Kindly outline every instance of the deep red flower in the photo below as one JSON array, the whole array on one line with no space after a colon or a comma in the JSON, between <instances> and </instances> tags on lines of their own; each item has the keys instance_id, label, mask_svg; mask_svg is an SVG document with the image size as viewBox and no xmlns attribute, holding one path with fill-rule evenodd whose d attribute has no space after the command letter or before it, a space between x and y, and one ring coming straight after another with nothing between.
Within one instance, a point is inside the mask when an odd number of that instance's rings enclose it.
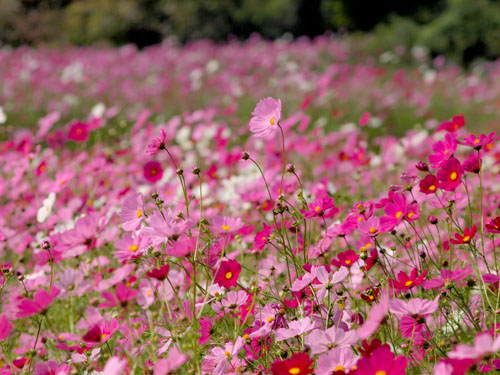
<instances>
[{"instance_id":1,"label":"deep red flower","mask_svg":"<svg viewBox=\"0 0 500 375\"><path fill-rule=\"evenodd\" d=\"M359 258L359 257L358 253L357 255L354 250L348 250L338 254L338 259L332 259L331 264L339 268L343 266L347 267L351 267Z\"/></svg>"},{"instance_id":2,"label":"deep red flower","mask_svg":"<svg viewBox=\"0 0 500 375\"><path fill-rule=\"evenodd\" d=\"M408 290L415 286L417 286L421 284L425 281L425 277L427 272L425 269L419 277L417 268L414 268L409 276L403 271L398 272L398 280L389 279L389 284L394 288L400 290Z\"/></svg>"},{"instance_id":3,"label":"deep red flower","mask_svg":"<svg viewBox=\"0 0 500 375\"><path fill-rule=\"evenodd\" d=\"M432 174L428 174L424 179L420 181L419 185L420 189L420 193L421 192L425 194L431 194L435 193L437 189L439 184L439 180L433 175Z\"/></svg>"},{"instance_id":4,"label":"deep red flower","mask_svg":"<svg viewBox=\"0 0 500 375\"><path fill-rule=\"evenodd\" d=\"M160 163L156 161L150 161L144 165L144 178L148 181L153 183L157 181L162 180L161 179L163 175L163 171L162 167Z\"/></svg>"},{"instance_id":5,"label":"deep red flower","mask_svg":"<svg viewBox=\"0 0 500 375\"><path fill-rule=\"evenodd\" d=\"M493 219L488 223L484 226L486 227L488 232L491 233L500 234L500 217L495 217L497 218Z\"/></svg>"},{"instance_id":6,"label":"deep red flower","mask_svg":"<svg viewBox=\"0 0 500 375\"><path fill-rule=\"evenodd\" d=\"M475 173L479 173L481 169L482 161L478 156L479 155L472 155L469 159L465 160L463 164L463 167L466 172Z\"/></svg>"},{"instance_id":7,"label":"deep red flower","mask_svg":"<svg viewBox=\"0 0 500 375\"><path fill-rule=\"evenodd\" d=\"M379 339L375 338L376 339L372 339L369 343L367 340L363 340L362 343L362 347L359 348L360 354L364 357L370 357L373 352L374 351L379 348L384 347L390 349L390 346L387 344L382 344L382 343Z\"/></svg>"},{"instance_id":8,"label":"deep red flower","mask_svg":"<svg viewBox=\"0 0 500 375\"><path fill-rule=\"evenodd\" d=\"M380 288L370 287L362 293L360 295L361 299L371 304L372 303L376 301L379 293L380 292Z\"/></svg>"},{"instance_id":9,"label":"deep red flower","mask_svg":"<svg viewBox=\"0 0 500 375\"><path fill-rule=\"evenodd\" d=\"M228 289L232 287L236 287L237 283L238 277L241 271L241 265L235 260L229 260L227 261L223 261L221 264L214 281L220 286Z\"/></svg>"},{"instance_id":10,"label":"deep red flower","mask_svg":"<svg viewBox=\"0 0 500 375\"><path fill-rule=\"evenodd\" d=\"M305 353L295 353L291 358L284 360L280 360L278 359L273 362L271 369L273 375L306 375L311 374L315 371L313 367L314 361Z\"/></svg>"},{"instance_id":11,"label":"deep red flower","mask_svg":"<svg viewBox=\"0 0 500 375\"><path fill-rule=\"evenodd\" d=\"M165 280L169 271L169 264L167 264L162 266L158 269L159 268L155 268L150 271L146 272L146 275L150 277L154 278L161 281Z\"/></svg>"},{"instance_id":12,"label":"deep red flower","mask_svg":"<svg viewBox=\"0 0 500 375\"><path fill-rule=\"evenodd\" d=\"M456 244L468 244L474 236L476 234L477 228L476 226L472 226L471 228L465 228L464 230L464 234L462 235L458 234L460 233L455 233L455 239L450 239L451 243Z\"/></svg>"},{"instance_id":13,"label":"deep red flower","mask_svg":"<svg viewBox=\"0 0 500 375\"><path fill-rule=\"evenodd\" d=\"M437 177L440 181L439 188L448 191L453 191L459 186L461 182L461 178L464 172L462 167L460 163L456 158L453 157L441 163L441 169L439 169L437 173Z\"/></svg>"}]
</instances>

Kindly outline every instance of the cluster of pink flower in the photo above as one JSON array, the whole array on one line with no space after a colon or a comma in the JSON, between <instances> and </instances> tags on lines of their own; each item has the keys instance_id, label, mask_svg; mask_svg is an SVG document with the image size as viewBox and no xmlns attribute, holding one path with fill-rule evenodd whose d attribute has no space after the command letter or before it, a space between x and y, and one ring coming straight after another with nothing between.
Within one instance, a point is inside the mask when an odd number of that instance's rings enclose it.
<instances>
[{"instance_id":1,"label":"cluster of pink flower","mask_svg":"<svg viewBox=\"0 0 500 375\"><path fill-rule=\"evenodd\" d=\"M347 64L308 78L317 84L315 95L306 95L295 113L287 101L266 97L241 121L232 105L218 104L163 120L158 114L157 91L139 88L133 97L115 98L120 103L139 103L150 109L125 114L132 123L115 121L122 108L95 107L86 119L64 122L70 108L53 107L50 93L37 99L38 106L55 111L39 120L37 128L12 131L12 137L0 144L0 189L3 199L0 208L0 374L68 375L77 373L98 375L193 373L200 374L345 375L462 374L500 369L500 267L497 252L500 247L500 137L495 131L475 136L466 130L466 119L461 114L441 123L429 120L425 129L411 129L403 137L369 135L384 119L389 103L363 115L358 125L348 124L332 132L311 119L315 108L327 105L333 81L345 79L352 72ZM253 62L242 59L241 64L204 82L222 91L246 82L237 71L246 71ZM141 53L125 48L118 53L149 68L149 74L155 75L164 46ZM269 44L254 41L244 48L295 52L314 47L313 43ZM130 95L125 74L131 67L103 65L98 72L123 79L123 95ZM82 96L74 74L84 79L85 65L62 72L70 88ZM401 93L410 86L400 71L386 90ZM281 89L304 77L294 67L283 67L289 77L277 88ZM276 68L277 59L259 52L258 67ZM12 100L17 80L8 75L4 92ZM355 73L366 78L378 74L375 68L359 67ZM0 52L5 60L40 51ZM179 79L194 92L197 73ZM106 86L82 85L84 89L117 94ZM195 53L170 47L176 60ZM43 62L31 67L52 82ZM238 44L218 51L230 60ZM105 61L113 60L106 50L91 52ZM110 137L109 129L121 129L119 138ZM413 94L423 101L427 89ZM218 67L207 66L205 71L214 74ZM323 38L315 48L326 49ZM199 64L186 59L186 66ZM466 91L471 98L480 94Z\"/></svg>"}]
</instances>

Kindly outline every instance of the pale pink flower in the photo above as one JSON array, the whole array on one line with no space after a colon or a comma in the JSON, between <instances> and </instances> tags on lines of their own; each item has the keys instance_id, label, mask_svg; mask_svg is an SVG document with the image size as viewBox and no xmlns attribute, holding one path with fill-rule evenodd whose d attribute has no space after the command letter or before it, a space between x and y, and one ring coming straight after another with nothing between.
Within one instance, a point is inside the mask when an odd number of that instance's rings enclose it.
<instances>
[{"instance_id":1,"label":"pale pink flower","mask_svg":"<svg viewBox=\"0 0 500 375\"><path fill-rule=\"evenodd\" d=\"M120 375L124 373L125 368L127 364L127 360L125 359L121 359L117 356L113 356L107 361L102 373L102 375Z\"/></svg>"},{"instance_id":2,"label":"pale pink flower","mask_svg":"<svg viewBox=\"0 0 500 375\"><path fill-rule=\"evenodd\" d=\"M455 346L454 350L448 353L448 358L459 359L479 359L491 354L494 354L500 350L500 336L495 339L488 333L483 333L476 336L473 346L462 344Z\"/></svg>"},{"instance_id":3,"label":"pale pink flower","mask_svg":"<svg viewBox=\"0 0 500 375\"><path fill-rule=\"evenodd\" d=\"M144 218L144 196L140 193L134 193L126 198L124 202L122 210L120 213L120 220L122 223L122 228L127 231L134 231L139 229Z\"/></svg>"},{"instance_id":4,"label":"pale pink flower","mask_svg":"<svg viewBox=\"0 0 500 375\"><path fill-rule=\"evenodd\" d=\"M378 328L387 314L389 309L389 300L388 296L386 292L380 297L380 302L372 307L369 313L368 317L362 326L356 331L359 338L363 340L367 338L373 334Z\"/></svg>"},{"instance_id":5,"label":"pale pink flower","mask_svg":"<svg viewBox=\"0 0 500 375\"><path fill-rule=\"evenodd\" d=\"M306 317L305 319L293 321L288 323L288 328L281 328L276 331L276 341L281 341L286 340L293 337L302 335L310 331L314 328L314 324L310 318Z\"/></svg>"},{"instance_id":6,"label":"pale pink flower","mask_svg":"<svg viewBox=\"0 0 500 375\"><path fill-rule=\"evenodd\" d=\"M358 337L355 331L344 331L343 329L333 326L328 329L324 331L318 329L313 331L307 336L305 340L306 344L310 346L311 350L311 354L316 354L323 353L327 351L334 346L342 347L343 346L348 347L358 341Z\"/></svg>"},{"instance_id":7,"label":"pale pink flower","mask_svg":"<svg viewBox=\"0 0 500 375\"><path fill-rule=\"evenodd\" d=\"M353 355L352 350L348 347L334 347L326 354L319 356L317 363L316 375L330 375L337 371L345 373L350 372L355 366L358 358Z\"/></svg>"},{"instance_id":8,"label":"pale pink flower","mask_svg":"<svg viewBox=\"0 0 500 375\"><path fill-rule=\"evenodd\" d=\"M430 301L425 299L414 298L408 301L406 301L399 299L393 299L389 301L389 311L399 316L406 315L428 315L433 313L438 310L438 305L439 295L434 300Z\"/></svg>"},{"instance_id":9,"label":"pale pink flower","mask_svg":"<svg viewBox=\"0 0 500 375\"><path fill-rule=\"evenodd\" d=\"M180 352L177 346L174 346L170 351L167 358L159 359L154 366L154 375L165 375L172 372L176 370L183 364L187 362L189 358L188 356Z\"/></svg>"},{"instance_id":10,"label":"pale pink flower","mask_svg":"<svg viewBox=\"0 0 500 375\"><path fill-rule=\"evenodd\" d=\"M278 131L278 124L281 118L281 103L280 99L276 99L269 97L259 101L252 113L252 117L249 124L251 132L255 133L256 136L266 138Z\"/></svg>"}]
</instances>

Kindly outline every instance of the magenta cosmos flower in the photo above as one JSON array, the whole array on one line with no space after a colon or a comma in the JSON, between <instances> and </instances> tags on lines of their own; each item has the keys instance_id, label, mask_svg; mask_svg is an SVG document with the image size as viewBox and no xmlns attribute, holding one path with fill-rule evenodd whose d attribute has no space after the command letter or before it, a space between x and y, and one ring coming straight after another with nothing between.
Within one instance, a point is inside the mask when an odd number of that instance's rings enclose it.
<instances>
[{"instance_id":1,"label":"magenta cosmos flower","mask_svg":"<svg viewBox=\"0 0 500 375\"><path fill-rule=\"evenodd\" d=\"M356 375L405 375L405 371L407 364L407 359L403 356L399 356L396 358L389 348L383 346L373 351L371 356L361 358L357 363Z\"/></svg>"},{"instance_id":2,"label":"magenta cosmos flower","mask_svg":"<svg viewBox=\"0 0 500 375\"><path fill-rule=\"evenodd\" d=\"M45 289L41 289L34 293L33 299L24 298L18 305L19 312L15 315L19 318L31 316L40 313L44 314L52 302L57 296L60 290L53 286L48 294Z\"/></svg>"},{"instance_id":3,"label":"magenta cosmos flower","mask_svg":"<svg viewBox=\"0 0 500 375\"><path fill-rule=\"evenodd\" d=\"M144 218L144 196L140 193L134 193L128 197L125 201L121 212L119 216L122 223L122 228L127 231L135 231L139 229Z\"/></svg>"},{"instance_id":4,"label":"magenta cosmos flower","mask_svg":"<svg viewBox=\"0 0 500 375\"><path fill-rule=\"evenodd\" d=\"M241 271L241 265L235 260L229 260L227 261L223 261L221 264L214 281L220 286L228 289L232 287L236 287L237 283L238 277Z\"/></svg>"},{"instance_id":5,"label":"magenta cosmos flower","mask_svg":"<svg viewBox=\"0 0 500 375\"><path fill-rule=\"evenodd\" d=\"M154 183L160 180L162 180L161 179L163 175L163 171L162 167L160 163L156 161L149 161L144 165L143 174L145 179L150 182Z\"/></svg>"},{"instance_id":6,"label":"magenta cosmos flower","mask_svg":"<svg viewBox=\"0 0 500 375\"><path fill-rule=\"evenodd\" d=\"M281 116L281 103L280 99L276 99L269 97L259 101L252 113L252 117L249 124L251 132L255 133L256 136L266 138L268 137L278 130L278 126Z\"/></svg>"},{"instance_id":7,"label":"magenta cosmos flower","mask_svg":"<svg viewBox=\"0 0 500 375\"><path fill-rule=\"evenodd\" d=\"M439 169L437 173L437 177L440 181L439 188L448 191L453 191L459 186L461 182L461 178L464 172L463 168L460 163L456 158L453 157L440 164L441 169Z\"/></svg>"},{"instance_id":8,"label":"magenta cosmos flower","mask_svg":"<svg viewBox=\"0 0 500 375\"><path fill-rule=\"evenodd\" d=\"M339 210L334 204L334 199L328 197L324 198L317 199L312 203L308 203L309 210L300 210L306 219L316 217L322 217L327 218L331 217L336 214Z\"/></svg>"},{"instance_id":9,"label":"magenta cosmos flower","mask_svg":"<svg viewBox=\"0 0 500 375\"><path fill-rule=\"evenodd\" d=\"M69 140L70 139L76 142L82 142L86 141L89 135L89 128L88 124L80 122L76 122L71 125L71 126L68 133Z\"/></svg>"},{"instance_id":10,"label":"magenta cosmos flower","mask_svg":"<svg viewBox=\"0 0 500 375\"><path fill-rule=\"evenodd\" d=\"M166 140L166 132L164 129L160 129L160 137L156 137L147 145L146 154L151 155L155 154L161 150L165 148Z\"/></svg>"}]
</instances>

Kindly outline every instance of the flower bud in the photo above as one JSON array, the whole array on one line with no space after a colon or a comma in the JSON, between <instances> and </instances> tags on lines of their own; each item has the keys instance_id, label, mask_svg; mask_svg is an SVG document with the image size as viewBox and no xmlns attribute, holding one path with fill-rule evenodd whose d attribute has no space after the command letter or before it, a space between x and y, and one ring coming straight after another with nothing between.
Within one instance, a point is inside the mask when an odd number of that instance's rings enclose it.
<instances>
[{"instance_id":1,"label":"flower bud","mask_svg":"<svg viewBox=\"0 0 500 375\"><path fill-rule=\"evenodd\" d=\"M427 172L429 171L429 167L428 167L427 163L423 162L424 161L419 161L415 166L418 170L423 172Z\"/></svg>"},{"instance_id":2,"label":"flower bud","mask_svg":"<svg viewBox=\"0 0 500 375\"><path fill-rule=\"evenodd\" d=\"M428 216L428 221L429 223L434 225L438 223L438 218L435 216L432 215Z\"/></svg>"},{"instance_id":3,"label":"flower bud","mask_svg":"<svg viewBox=\"0 0 500 375\"><path fill-rule=\"evenodd\" d=\"M245 151L245 152L242 153L241 159L246 161L246 159L247 161L250 157L249 153Z\"/></svg>"}]
</instances>

